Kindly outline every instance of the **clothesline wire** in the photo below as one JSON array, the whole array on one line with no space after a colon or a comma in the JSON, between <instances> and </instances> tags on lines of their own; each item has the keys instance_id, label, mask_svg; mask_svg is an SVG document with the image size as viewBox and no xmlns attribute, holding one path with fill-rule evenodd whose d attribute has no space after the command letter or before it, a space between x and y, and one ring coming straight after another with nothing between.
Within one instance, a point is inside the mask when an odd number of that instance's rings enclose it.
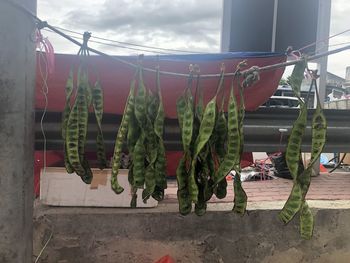
<instances>
[{"instance_id":1,"label":"clothesline wire","mask_svg":"<svg viewBox=\"0 0 350 263\"><path fill-rule=\"evenodd\" d=\"M308 57L299 59L292 61L283 62L271 65L260 67L255 66L251 68L241 71L241 74L245 75L254 72L259 71L259 72L277 69L278 68L294 65L303 60L310 61L316 60L322 57L327 56L341 52L350 49L350 45L347 46L313 55ZM37 17L37 16L21 5L17 3L10 0L5 0L10 4L33 18L39 23L42 28L46 27L80 47L82 47L83 44L74 39L63 32L57 29L53 26ZM89 51L96 54L119 62L134 68L138 67L138 65L117 57L109 55L105 53L95 49L88 47ZM165 71L159 71L159 74L163 75L183 77L188 77L189 74L180 73ZM206 74L201 76L201 78L210 78L219 77L221 74ZM156 73L158 70L145 67L143 69L144 71ZM231 77L237 73L225 73L225 77Z\"/></svg>"},{"instance_id":2,"label":"clothesline wire","mask_svg":"<svg viewBox=\"0 0 350 263\"><path fill-rule=\"evenodd\" d=\"M165 52L148 50L144 49L134 48L125 46L106 43L94 40L89 40L89 42L118 48L131 49L129 50L141 51L156 54L163 54L172 55L175 53L169 53ZM74 36L66 34L69 36L75 39L83 40L83 34L75 31L70 30L55 26L55 28L64 31L79 35L81 37L79 37ZM350 41L347 42L339 43L328 45L328 47L331 47L345 45L350 44ZM102 39L108 41L119 43L123 43L124 42L120 42L106 39L98 37L94 37L97 39ZM42 29L48 32L55 33L55 32L49 29ZM314 52L312 52L312 54L316 54L320 49L319 49ZM173 49L168 49L162 48L161 49L167 50L171 50ZM344 31L342 32L346 32L348 31ZM338 35L342 33L337 34Z\"/></svg>"},{"instance_id":3,"label":"clothesline wire","mask_svg":"<svg viewBox=\"0 0 350 263\"><path fill-rule=\"evenodd\" d=\"M343 31L330 36L324 39L317 41L311 43L297 50L300 52L305 49L316 45L319 43L321 43L333 38L340 35L344 34L348 32L350 32L350 29L347 29Z\"/></svg>"},{"instance_id":4,"label":"clothesline wire","mask_svg":"<svg viewBox=\"0 0 350 263\"><path fill-rule=\"evenodd\" d=\"M89 40L89 42L90 42L103 45L120 48L133 50L137 51L141 51L146 52L158 54L166 54L170 55L174 53L170 53L159 51L153 50L149 50L137 48L124 46L122 45L118 45L109 43L105 43L100 41L93 40ZM69 36L75 39L83 40L82 34L78 34L82 36L79 37L66 34ZM55 32L49 29L44 29L46 28L42 29L49 32L55 33ZM57 26L56 28L58 28Z\"/></svg>"},{"instance_id":5,"label":"clothesline wire","mask_svg":"<svg viewBox=\"0 0 350 263\"><path fill-rule=\"evenodd\" d=\"M176 49L165 48L139 44L127 42L119 41L111 39L100 37L92 35L91 38L100 39L98 40L108 41L114 43L118 43L118 44L134 46L145 48L152 49L167 51L185 53L195 54L194 53L202 54L206 52L193 51ZM69 32L75 34L81 35L82 36L83 34L76 31L71 30L56 26L54 27L59 30ZM92 42L91 39L90 42Z\"/></svg>"}]
</instances>

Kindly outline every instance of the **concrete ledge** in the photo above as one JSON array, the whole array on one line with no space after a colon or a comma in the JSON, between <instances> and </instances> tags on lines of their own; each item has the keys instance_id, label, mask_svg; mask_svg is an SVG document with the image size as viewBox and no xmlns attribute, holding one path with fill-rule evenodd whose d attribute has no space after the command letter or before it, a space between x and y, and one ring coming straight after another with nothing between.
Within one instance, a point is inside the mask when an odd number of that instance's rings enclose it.
<instances>
[{"instance_id":1,"label":"concrete ledge","mask_svg":"<svg viewBox=\"0 0 350 263\"><path fill-rule=\"evenodd\" d=\"M262 204L255 204L257 210L250 210L243 218L231 212L232 204L213 204L205 215L201 217L192 214L184 217L177 213L177 204L160 205L157 209L140 209L58 208L36 206L34 249L37 254L52 232L53 236L43 254L40 262L75 262L153 262L168 253L179 262L338 262L349 262L350 254L350 212L349 203L340 201L335 205L328 204L329 208L321 208L325 205L321 201L312 205L316 221L315 225L314 238L308 242L299 238L297 217L289 225L285 226L277 218L279 203L270 204L270 209L263 208Z\"/></svg>"}]
</instances>

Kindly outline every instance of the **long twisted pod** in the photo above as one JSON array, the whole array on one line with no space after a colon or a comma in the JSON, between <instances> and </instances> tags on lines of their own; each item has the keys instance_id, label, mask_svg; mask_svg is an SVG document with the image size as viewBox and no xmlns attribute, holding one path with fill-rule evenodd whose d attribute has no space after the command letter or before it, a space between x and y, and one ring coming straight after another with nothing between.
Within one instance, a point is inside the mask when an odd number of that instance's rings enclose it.
<instances>
[{"instance_id":1,"label":"long twisted pod","mask_svg":"<svg viewBox=\"0 0 350 263\"><path fill-rule=\"evenodd\" d=\"M238 116L239 148L239 154L236 161L235 167L236 174L234 178L234 204L233 211L239 214L244 215L246 210L247 202L247 196L242 186L241 179L241 157L243 152L244 140L243 124L245 112L244 98L243 93L243 88L239 81L239 76L237 79L240 97L240 106L237 112ZM253 72L253 82L260 78L258 72ZM240 63L239 67L242 65Z\"/></svg>"},{"instance_id":2,"label":"long twisted pod","mask_svg":"<svg viewBox=\"0 0 350 263\"><path fill-rule=\"evenodd\" d=\"M134 108L132 108L132 112L130 114L127 131L127 146L130 159L130 161L128 173L128 181L130 185L134 185L133 174L133 164L134 148L138 139L140 135L140 130L137 124L136 118L134 112Z\"/></svg>"},{"instance_id":3,"label":"long twisted pod","mask_svg":"<svg viewBox=\"0 0 350 263\"><path fill-rule=\"evenodd\" d=\"M176 103L177 115L181 132L182 142L183 146L184 154L179 163L176 171L176 175L178 187L177 194L179 205L179 210L181 214L185 215L191 212L192 207L191 202L189 191L189 180L188 182L189 173L186 165L187 161L190 161L191 155L189 151L192 138L193 124L193 104L189 103L193 103L191 91L192 82L193 76L192 71L188 79L187 87L182 95L178 99Z\"/></svg>"},{"instance_id":4,"label":"long twisted pod","mask_svg":"<svg viewBox=\"0 0 350 263\"><path fill-rule=\"evenodd\" d=\"M182 215L186 215L190 213L192 208L192 204L189 193L188 188L188 173L186 170L186 162L185 164L186 159L185 154L180 160L179 164L176 171L177 184L178 184L177 196L179 205L179 211Z\"/></svg>"},{"instance_id":5,"label":"long twisted pod","mask_svg":"<svg viewBox=\"0 0 350 263\"><path fill-rule=\"evenodd\" d=\"M79 118L78 101L76 100L73 106L71 111L67 122L66 145L66 149L69 163L70 163L74 170L78 175L84 175L85 171L81 163L79 156Z\"/></svg>"},{"instance_id":6,"label":"long twisted pod","mask_svg":"<svg viewBox=\"0 0 350 263\"><path fill-rule=\"evenodd\" d=\"M238 112L236 98L233 91L233 83L232 81L228 107L227 133L227 152L218 169L215 175L215 182L214 187L220 182L225 179L226 175L230 173L233 169L238 160L240 151L240 144L239 125Z\"/></svg>"},{"instance_id":7,"label":"long twisted pod","mask_svg":"<svg viewBox=\"0 0 350 263\"><path fill-rule=\"evenodd\" d=\"M312 81L311 88L313 84L315 87L317 99L317 106L312 119L312 137L311 158L309 163L307 167L303 173L298 177L298 181L301 187L302 201L301 205L300 218L300 231L301 237L305 239L309 239L312 237L314 224L314 218L308 205L305 199L310 185L311 181L312 168L315 163L321 154L323 150L326 141L327 123L321 107L317 88L316 75L314 71L314 77Z\"/></svg>"},{"instance_id":8,"label":"long twisted pod","mask_svg":"<svg viewBox=\"0 0 350 263\"><path fill-rule=\"evenodd\" d=\"M90 167L88 161L85 156L85 146L87 137L88 119L89 103L91 103L91 94L89 81L87 72L82 71L80 80L78 84L78 93L77 95L79 115L79 140L78 144L80 161L85 171L84 175L80 175L85 183L91 183L92 179L92 172Z\"/></svg>"},{"instance_id":9,"label":"long twisted pod","mask_svg":"<svg viewBox=\"0 0 350 263\"><path fill-rule=\"evenodd\" d=\"M66 142L65 144L66 139L67 127L68 120L70 113L71 109L70 102L74 87L73 69L70 70L69 76L66 83L65 89L66 99L65 106L62 117L62 120L61 135L64 142L64 164L67 172L69 173L73 173L74 171L73 167L72 166L69 162L68 156L66 148Z\"/></svg>"},{"instance_id":10,"label":"long twisted pod","mask_svg":"<svg viewBox=\"0 0 350 263\"><path fill-rule=\"evenodd\" d=\"M196 166L197 158L199 154L207 143L212 134L215 125L216 111L216 95L207 104L204 111L202 120L199 128L199 132L194 145L194 153L192 159L190 174L189 181L189 190L192 202L197 203L198 199L198 188L195 177L195 170ZM223 72L221 77L223 79Z\"/></svg>"},{"instance_id":11,"label":"long twisted pod","mask_svg":"<svg viewBox=\"0 0 350 263\"><path fill-rule=\"evenodd\" d=\"M208 176L210 176L210 172L207 160L208 155L210 150L209 147L209 139L207 143L199 154L197 158L197 163L195 168L196 182L198 186L198 199L195 205L195 210L196 215L201 216L205 214L207 206L206 202L207 202L206 198L208 186ZM199 69L198 71L197 80L195 92L195 115L194 124L193 139L198 137L200 125L203 119L204 110L203 95L203 89L199 86L200 80ZM198 102L197 99L197 94L198 96Z\"/></svg>"},{"instance_id":12,"label":"long twisted pod","mask_svg":"<svg viewBox=\"0 0 350 263\"><path fill-rule=\"evenodd\" d=\"M218 157L218 161L219 165L223 162L226 153L225 146L227 139L227 132L228 134L227 126L227 122L224 110L224 97L222 97L221 105L219 113L216 122L214 130L214 135L215 133L213 145L213 149L214 147ZM217 198L221 199L226 197L227 193L227 181L225 176L218 184L216 189L215 190L215 194Z\"/></svg>"},{"instance_id":13,"label":"long twisted pod","mask_svg":"<svg viewBox=\"0 0 350 263\"><path fill-rule=\"evenodd\" d=\"M145 141L147 134L146 132L147 128L147 93L146 88L143 81L143 73L141 67L138 73L138 88L135 97L135 102L134 109L135 115L138 125L140 128L140 135L136 143L134 150L134 183L133 187L138 188L143 188L145 180L145 153L146 155Z\"/></svg>"},{"instance_id":14,"label":"long twisted pod","mask_svg":"<svg viewBox=\"0 0 350 263\"><path fill-rule=\"evenodd\" d=\"M158 138L154 130L154 126L153 124L156 117L156 107L155 102L157 101L156 96L149 92L148 96L147 115L146 132L145 130L146 136L146 150L147 154L146 155L147 165L145 171L145 188L142 193L142 200L146 203L153 193L155 189L156 185L156 181L155 174L156 172L155 167L155 163L157 159L158 149L158 144L157 140Z\"/></svg>"},{"instance_id":15,"label":"long twisted pod","mask_svg":"<svg viewBox=\"0 0 350 263\"><path fill-rule=\"evenodd\" d=\"M92 177L92 173L85 159L85 147L87 130L88 114L88 106L87 102L86 91L88 83L87 74L85 73L81 73L78 85L77 95L72 109L69 116L67 124L66 142L66 146L68 157L69 162L72 166L75 171L82 179L86 183L91 183Z\"/></svg>"},{"instance_id":16,"label":"long twisted pod","mask_svg":"<svg viewBox=\"0 0 350 263\"><path fill-rule=\"evenodd\" d=\"M155 163L155 172L156 184L155 189L152 195L152 197L158 201L163 200L164 196L164 191L167 187L166 176L166 157L164 143L163 139L164 127L164 123L165 115L160 86L159 67L157 69L156 82L158 94L159 103L158 104L157 114L154 123L154 131L158 138L158 148L157 159Z\"/></svg>"},{"instance_id":17,"label":"long twisted pod","mask_svg":"<svg viewBox=\"0 0 350 263\"><path fill-rule=\"evenodd\" d=\"M92 91L92 102L96 120L97 124L98 131L96 140L97 150L97 159L99 167L101 170L107 167L107 159L106 157L104 141L102 129L103 105L103 92L100 83L97 81Z\"/></svg>"},{"instance_id":18,"label":"long twisted pod","mask_svg":"<svg viewBox=\"0 0 350 263\"><path fill-rule=\"evenodd\" d=\"M112 188L115 193L119 194L123 192L124 188L119 185L117 178L118 173L120 165L121 152L123 146L123 142L127 134L128 125L132 114L133 114L135 101L134 102L135 97L134 92L135 94L135 87L136 81L135 76L131 82L130 91L128 97L126 101L126 104L121 122L118 131L117 136L115 142L114 152L112 162L112 169L111 184Z\"/></svg>"},{"instance_id":19,"label":"long twisted pod","mask_svg":"<svg viewBox=\"0 0 350 263\"><path fill-rule=\"evenodd\" d=\"M285 223L288 223L296 214L300 209L301 205L302 193L300 184L297 179L298 175L300 160L302 139L305 131L307 119L307 107L305 103L298 97L301 108L297 119L294 124L288 141L286 153L286 159L287 165L293 178L293 187L290 195L287 201L282 209L279 214L279 218ZM304 62L296 64L294 68L291 79L292 80L291 85L296 96L300 93L300 87L304 72L306 66Z\"/></svg>"}]
</instances>

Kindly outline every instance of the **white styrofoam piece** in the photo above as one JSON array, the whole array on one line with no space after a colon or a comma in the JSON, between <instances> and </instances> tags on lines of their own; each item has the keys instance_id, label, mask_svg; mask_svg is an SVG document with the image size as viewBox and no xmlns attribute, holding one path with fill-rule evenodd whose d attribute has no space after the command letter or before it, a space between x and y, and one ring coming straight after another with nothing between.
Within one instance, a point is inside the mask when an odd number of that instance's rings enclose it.
<instances>
[{"instance_id":1,"label":"white styrofoam piece","mask_svg":"<svg viewBox=\"0 0 350 263\"><path fill-rule=\"evenodd\" d=\"M119 169L118 180L119 184L125 189L120 195L115 194L111 188L110 178L111 176L111 169L106 169L102 171L98 169L92 169L94 175L97 174L107 177L106 184L104 185L99 184L97 189L90 189L91 186L84 183L75 173L69 175L64 168L52 167L47 167L45 171L41 170L40 185L40 199L43 204L55 206L73 206L106 207L130 207L131 196L130 191L130 186L128 182L128 170L124 169ZM139 189L137 193L137 207L157 207L158 202L150 196L146 204L142 200L142 189Z\"/></svg>"}]
</instances>

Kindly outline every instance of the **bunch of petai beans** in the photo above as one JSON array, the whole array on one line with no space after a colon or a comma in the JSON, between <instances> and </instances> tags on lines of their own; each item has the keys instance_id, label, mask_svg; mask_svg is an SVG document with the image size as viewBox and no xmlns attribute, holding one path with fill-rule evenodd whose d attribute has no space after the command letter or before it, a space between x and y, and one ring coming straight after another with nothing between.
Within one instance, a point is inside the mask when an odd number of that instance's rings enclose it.
<instances>
[{"instance_id":1,"label":"bunch of petai beans","mask_svg":"<svg viewBox=\"0 0 350 263\"><path fill-rule=\"evenodd\" d=\"M114 153L112 163L112 174L111 181L112 189L118 194L124 190L119 184L117 178L118 172L120 165L120 159L124 140L126 139L127 148L132 160L128 173L128 178L129 182L132 187L132 194L131 207L136 207L137 194L136 196L137 189L143 189L142 194L142 199L145 203L151 196L158 201L164 200L164 190L167 186L166 177L166 168L165 149L163 140L164 122L165 117L160 88L159 69L157 69L156 76L156 88L157 92L155 93L145 87L143 80L143 74L142 67L139 65L132 81L124 112L115 143Z\"/></svg>"},{"instance_id":2,"label":"bunch of petai beans","mask_svg":"<svg viewBox=\"0 0 350 263\"><path fill-rule=\"evenodd\" d=\"M200 86L200 67L190 65L190 72L184 92L177 100L176 105L183 147L183 155L177 167L176 175L178 187L177 194L180 214L186 215L190 213L194 203L194 212L199 216L205 214L208 200L214 195L221 200L227 193L227 184L226 177L231 171L235 172L233 183L234 187L234 202L233 211L242 215L246 212L247 196L242 186L240 175L241 171L240 164L244 141L243 132L244 106L243 89L260 79L258 70L252 71L248 75L241 74L241 68L246 66L244 61L239 64L233 77L227 102L225 104L224 77L225 68L222 66L216 93L204 107L203 90ZM145 203L151 197L159 201L163 200L166 187L166 162L163 138L165 116L160 87L160 78L159 67L156 71L156 93L146 88L143 79L143 69L139 64L131 82L130 90L115 142L114 154L111 165L112 169L111 185L115 193L120 194L124 189L119 185L117 177L124 145L126 145L131 161L128 173L128 178L132 191L131 207L137 207L137 189L143 189L142 198ZM310 185L312 168L324 148L326 137L327 123L321 107L316 84L317 72L312 72L312 82L310 88L315 87L318 102L312 118L312 128L311 159L306 169L301 163L301 146L307 123L307 102L301 99L300 88L307 62L299 62L294 68L291 78L291 84L294 94L299 99L300 111L291 131L286 152L286 161L293 178L293 187L289 197L278 217L285 223L290 222L299 212L300 222L300 233L303 238L308 239L312 237L314 221L312 213L306 201L306 195ZM101 124L103 112L103 92L98 80L93 86L89 81L87 67L82 63L78 69L76 86L74 82L73 69L69 75L65 89L66 101L62 119L62 136L64 143L65 166L68 173L76 172L86 184L90 184L93 176L85 154L89 109L93 108L98 130L96 142L98 166L101 170L107 167L104 142ZM239 93L239 102L235 99ZM81 54L86 55L83 50Z\"/></svg>"},{"instance_id":3,"label":"bunch of petai beans","mask_svg":"<svg viewBox=\"0 0 350 263\"><path fill-rule=\"evenodd\" d=\"M85 155L85 148L88 125L89 109L93 108L98 130L96 140L97 155L98 165L101 170L107 167L107 163L105 151L104 141L101 124L103 113L103 92L100 84L98 80L93 86L89 81L87 65L83 62L87 54L85 50L79 50L82 55L81 63L78 70L76 84L74 82L74 73L73 69L71 70L65 87L66 101L64 110L62 116L62 121L61 134L64 141L64 159L65 167L68 173L77 173L85 183L90 184L93 176L89 163ZM74 90L76 95L74 97L73 95Z\"/></svg>"},{"instance_id":4,"label":"bunch of petai beans","mask_svg":"<svg viewBox=\"0 0 350 263\"><path fill-rule=\"evenodd\" d=\"M206 212L207 202L213 195L221 199L225 197L227 193L227 185L226 176L233 170L235 171L234 184L234 211L243 215L246 207L247 197L242 187L240 177L240 164L243 147L243 126L244 110L243 91L239 81L239 69L245 65L242 62L239 66L231 82L231 86L230 93L227 105L227 109L224 108L225 103L224 82L224 67L222 67L218 85L215 95L204 108L203 101L203 91L199 86L200 75L199 74L199 68L191 67L187 87L183 94L177 101L177 111L178 119L181 131L184 154L178 166L176 173L177 177L178 189L177 193L180 213L184 215L189 214L192 209L193 202L196 215L202 215ZM237 103L234 88L237 81L240 97L240 101L239 106ZM194 98L192 94L193 79L196 73L197 79Z\"/></svg>"}]
</instances>

